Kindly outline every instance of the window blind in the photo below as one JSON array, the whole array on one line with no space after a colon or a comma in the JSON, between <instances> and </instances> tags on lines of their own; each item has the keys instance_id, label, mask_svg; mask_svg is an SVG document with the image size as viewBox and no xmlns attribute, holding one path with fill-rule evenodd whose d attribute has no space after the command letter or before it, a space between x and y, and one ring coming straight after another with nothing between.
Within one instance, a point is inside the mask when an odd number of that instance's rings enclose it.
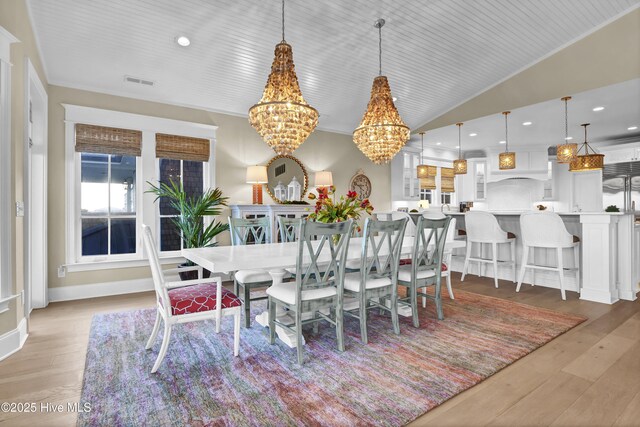
<instances>
[{"instance_id":1,"label":"window blind","mask_svg":"<svg viewBox=\"0 0 640 427\"><path fill-rule=\"evenodd\" d=\"M208 139L157 133L156 136L156 157L159 158L194 161L209 162L210 146Z\"/></svg>"},{"instance_id":2,"label":"window blind","mask_svg":"<svg viewBox=\"0 0 640 427\"><path fill-rule=\"evenodd\" d=\"M75 124L75 148L76 152L84 152L133 156L141 156L142 131L125 129L84 124Z\"/></svg>"},{"instance_id":3,"label":"window blind","mask_svg":"<svg viewBox=\"0 0 640 427\"><path fill-rule=\"evenodd\" d=\"M440 169L441 177L441 192L446 193L451 193L455 192L454 179L455 174L453 168L444 168L444 167Z\"/></svg>"}]
</instances>

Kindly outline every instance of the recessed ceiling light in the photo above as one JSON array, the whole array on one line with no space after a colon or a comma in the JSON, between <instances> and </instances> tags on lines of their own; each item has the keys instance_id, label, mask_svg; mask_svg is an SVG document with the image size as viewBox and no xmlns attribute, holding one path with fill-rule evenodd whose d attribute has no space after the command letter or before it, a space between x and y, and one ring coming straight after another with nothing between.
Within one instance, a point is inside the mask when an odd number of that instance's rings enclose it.
<instances>
[{"instance_id":1,"label":"recessed ceiling light","mask_svg":"<svg viewBox=\"0 0 640 427\"><path fill-rule=\"evenodd\" d=\"M458 145L454 147L457 149L461 147Z\"/></svg>"},{"instance_id":2,"label":"recessed ceiling light","mask_svg":"<svg viewBox=\"0 0 640 427\"><path fill-rule=\"evenodd\" d=\"M566 140L571 140L574 138L570 136L569 136L564 139Z\"/></svg>"},{"instance_id":3,"label":"recessed ceiling light","mask_svg":"<svg viewBox=\"0 0 640 427\"><path fill-rule=\"evenodd\" d=\"M436 145L441 145L441 142L436 142Z\"/></svg>"},{"instance_id":4,"label":"recessed ceiling light","mask_svg":"<svg viewBox=\"0 0 640 427\"><path fill-rule=\"evenodd\" d=\"M395 102L399 99L398 98L394 96L395 97L392 97L393 102Z\"/></svg>"},{"instance_id":5,"label":"recessed ceiling light","mask_svg":"<svg viewBox=\"0 0 640 427\"><path fill-rule=\"evenodd\" d=\"M636 126L632 126L630 127L629 127L626 129L630 131L635 130L639 128Z\"/></svg>"},{"instance_id":6,"label":"recessed ceiling light","mask_svg":"<svg viewBox=\"0 0 640 427\"><path fill-rule=\"evenodd\" d=\"M521 124L524 126L528 126L532 124L532 122L528 121L524 122Z\"/></svg>"},{"instance_id":7,"label":"recessed ceiling light","mask_svg":"<svg viewBox=\"0 0 640 427\"><path fill-rule=\"evenodd\" d=\"M501 144L505 144L507 142L503 140L502 140L498 142Z\"/></svg>"},{"instance_id":8,"label":"recessed ceiling light","mask_svg":"<svg viewBox=\"0 0 640 427\"><path fill-rule=\"evenodd\" d=\"M190 45L190 43L191 43L189 38L185 36L177 36L175 40L177 44L183 47L186 47Z\"/></svg>"},{"instance_id":9,"label":"recessed ceiling light","mask_svg":"<svg viewBox=\"0 0 640 427\"><path fill-rule=\"evenodd\" d=\"M594 112L598 112L603 110L606 108L602 106L599 106L594 108L593 109Z\"/></svg>"},{"instance_id":10,"label":"recessed ceiling light","mask_svg":"<svg viewBox=\"0 0 640 427\"><path fill-rule=\"evenodd\" d=\"M470 133L469 136L472 137L477 136L477 133Z\"/></svg>"}]
</instances>

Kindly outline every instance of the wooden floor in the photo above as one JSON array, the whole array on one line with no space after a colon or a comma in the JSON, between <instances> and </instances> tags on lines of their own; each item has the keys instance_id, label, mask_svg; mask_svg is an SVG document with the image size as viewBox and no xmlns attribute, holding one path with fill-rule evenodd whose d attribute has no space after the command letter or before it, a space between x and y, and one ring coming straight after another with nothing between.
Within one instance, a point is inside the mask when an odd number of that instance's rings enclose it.
<instances>
[{"instance_id":1,"label":"wooden floor","mask_svg":"<svg viewBox=\"0 0 640 427\"><path fill-rule=\"evenodd\" d=\"M413 425L446 426L502 425L511 426L553 425L558 426L640 426L640 301L630 302L623 301L611 306L578 300L577 294L568 292L568 301L561 301L559 290L524 285L520 294L515 293L513 283L501 282L501 289L494 289L492 279L480 279L470 275L464 283L459 283L459 275L454 274L454 289L462 289L542 307L584 315L589 320L467 391L455 397L415 421ZM91 317L98 312L121 311L154 306L153 293L142 293L130 295L51 304L45 309L32 312L29 337L23 349L0 363L0 402L35 402L39 408L41 403L62 404L79 401ZM4 425L75 425L76 413L39 413L31 414L0 413L0 422Z\"/></svg>"}]
</instances>

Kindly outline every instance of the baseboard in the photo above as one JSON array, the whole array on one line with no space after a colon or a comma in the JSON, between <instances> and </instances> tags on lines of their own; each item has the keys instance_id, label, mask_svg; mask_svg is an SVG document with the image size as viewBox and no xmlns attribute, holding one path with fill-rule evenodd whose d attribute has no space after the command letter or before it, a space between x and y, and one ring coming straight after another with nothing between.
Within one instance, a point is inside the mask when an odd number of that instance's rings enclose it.
<instances>
[{"instance_id":1,"label":"baseboard","mask_svg":"<svg viewBox=\"0 0 640 427\"><path fill-rule=\"evenodd\" d=\"M55 302L76 300L100 297L127 294L149 291L153 291L153 280L149 278L140 279L98 283L92 284L68 286L49 288L49 302Z\"/></svg>"},{"instance_id":2,"label":"baseboard","mask_svg":"<svg viewBox=\"0 0 640 427\"><path fill-rule=\"evenodd\" d=\"M20 350L23 346L28 336L27 329L27 319L23 318L19 323L17 328L0 336L0 362Z\"/></svg>"}]
</instances>

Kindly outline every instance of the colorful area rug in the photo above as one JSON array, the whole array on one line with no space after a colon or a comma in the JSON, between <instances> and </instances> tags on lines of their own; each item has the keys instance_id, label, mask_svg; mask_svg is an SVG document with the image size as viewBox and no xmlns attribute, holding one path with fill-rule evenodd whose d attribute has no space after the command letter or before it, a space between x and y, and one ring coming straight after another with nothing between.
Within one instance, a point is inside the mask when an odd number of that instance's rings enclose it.
<instances>
[{"instance_id":1,"label":"colorful area rug","mask_svg":"<svg viewBox=\"0 0 640 427\"><path fill-rule=\"evenodd\" d=\"M254 323L251 329L242 328L240 357L232 357L232 318L226 318L221 334L215 334L212 322L199 322L174 327L166 359L156 374L149 374L159 349L161 333L152 351L143 350L154 321L154 310L135 311L96 315L93 319L88 348L81 402L91 404L92 411L79 414L78 425L99 425L122 426L147 425L161 426L212 425L344 426L369 425L399 426L407 423L493 374L582 322L585 318L456 290L456 300L444 299L445 321L436 321L433 304L421 310L419 329L413 328L410 318L401 317L401 336L393 335L390 318L372 311L369 323L369 345L363 345L359 339L359 326L356 318L345 321L346 350L343 354L336 350L335 331L328 325L321 324L318 335L306 330L306 360L303 366L296 365L296 352L281 343L269 346L265 329Z\"/></svg>"}]
</instances>

